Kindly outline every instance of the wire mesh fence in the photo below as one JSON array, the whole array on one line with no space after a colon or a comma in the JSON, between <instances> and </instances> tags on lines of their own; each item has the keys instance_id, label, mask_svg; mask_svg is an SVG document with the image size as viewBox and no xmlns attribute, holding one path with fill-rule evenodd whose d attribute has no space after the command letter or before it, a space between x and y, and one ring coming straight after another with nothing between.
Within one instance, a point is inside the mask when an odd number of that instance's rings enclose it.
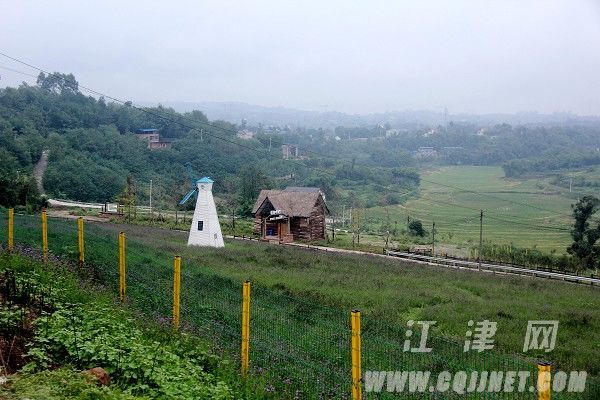
<instances>
[{"instance_id":1,"label":"wire mesh fence","mask_svg":"<svg viewBox=\"0 0 600 400\"><path fill-rule=\"evenodd\" d=\"M250 375L278 398L316 399L320 398L343 399L352 398L350 309L290 293L284 289L252 282L250 313ZM480 371L530 371L533 381L537 375L537 367L534 360L497 351L463 352L463 342L432 335L426 344L435 350L430 353L414 353L404 349L407 327L368 310L362 314L362 371L430 371L432 378L442 371L470 373ZM217 353L233 360L240 360L242 282L204 269L200 260L187 260L183 253L181 280L181 329L208 339ZM143 240L144 232L127 238L126 265L127 286L126 302L150 317L165 324L171 324L173 293L173 256L186 251L183 245L166 231L160 239L170 252L158 251ZM119 288L118 247L118 232L122 227L98 223L86 223L85 228L85 269L116 295ZM51 255L65 257L75 263L79 258L76 220L48 219L48 246ZM423 393L417 391L405 395L412 398L535 399L538 394L534 391L505 393L489 391L461 393L429 391L429 385ZM41 222L39 216L15 215L14 243L41 250ZM559 399L598 399L600 388L596 378L589 377L585 393L557 393L552 396ZM382 399L401 398L398 392L388 392L387 382L379 392L363 391L363 398ZM0 228L5 236L6 215L2 215Z\"/></svg>"}]
</instances>

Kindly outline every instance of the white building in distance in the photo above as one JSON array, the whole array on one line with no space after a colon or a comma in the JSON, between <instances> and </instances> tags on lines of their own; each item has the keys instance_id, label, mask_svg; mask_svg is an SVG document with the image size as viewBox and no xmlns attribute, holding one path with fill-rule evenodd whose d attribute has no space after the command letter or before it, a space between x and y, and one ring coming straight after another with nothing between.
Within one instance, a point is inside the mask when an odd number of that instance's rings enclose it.
<instances>
[{"instance_id":1,"label":"white building in distance","mask_svg":"<svg viewBox=\"0 0 600 400\"><path fill-rule=\"evenodd\" d=\"M197 199L188 240L188 246L195 246L224 247L224 243L216 208L212 192L212 188L213 180L207 177L203 177L196 182L197 188Z\"/></svg>"}]
</instances>

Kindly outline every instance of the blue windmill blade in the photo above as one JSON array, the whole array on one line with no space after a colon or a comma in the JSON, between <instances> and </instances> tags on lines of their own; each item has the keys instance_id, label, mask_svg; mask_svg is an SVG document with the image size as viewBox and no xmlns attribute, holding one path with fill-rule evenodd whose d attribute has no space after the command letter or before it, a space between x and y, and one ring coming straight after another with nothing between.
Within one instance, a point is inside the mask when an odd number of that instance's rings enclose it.
<instances>
[{"instance_id":1,"label":"blue windmill blade","mask_svg":"<svg viewBox=\"0 0 600 400\"><path fill-rule=\"evenodd\" d=\"M192 196L196 193L197 189L192 189L194 190L189 191L183 198L179 203L180 206L184 205Z\"/></svg>"}]
</instances>

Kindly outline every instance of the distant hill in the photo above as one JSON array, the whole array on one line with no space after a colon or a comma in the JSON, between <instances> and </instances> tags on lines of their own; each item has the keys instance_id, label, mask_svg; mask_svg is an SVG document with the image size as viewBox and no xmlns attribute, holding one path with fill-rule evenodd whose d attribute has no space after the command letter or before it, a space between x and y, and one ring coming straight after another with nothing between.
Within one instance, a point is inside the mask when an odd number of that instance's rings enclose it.
<instances>
[{"instance_id":1,"label":"distant hill","mask_svg":"<svg viewBox=\"0 0 600 400\"><path fill-rule=\"evenodd\" d=\"M369 124L363 116L346 114L339 112L322 112L301 110L283 107L269 107L249 104L241 102L166 102L160 104L180 112L187 112L195 110L199 110L206 114L210 120L221 120L238 124L244 119L251 125L255 126L261 123L267 126L271 125L280 126L288 125L292 127L325 128L333 128L337 126L359 126ZM151 106L155 103L139 102L143 106Z\"/></svg>"},{"instance_id":2,"label":"distant hill","mask_svg":"<svg viewBox=\"0 0 600 400\"><path fill-rule=\"evenodd\" d=\"M182 112L189 112L195 110L201 110L210 120L221 120L238 124L244 119L251 125L255 126L260 123L267 125L314 128L334 128L338 126L354 127L388 123L395 127L402 128L418 128L442 125L450 121L473 123L479 125L492 125L500 123L508 123L514 125L549 125L579 123L600 123L600 116L581 116L567 112L548 114L542 114L535 112L524 112L509 114L498 113L490 114L471 114L463 113L446 115L441 111L420 110L392 111L380 113L364 114L350 114L334 111L319 112L282 107L271 107L256 105L240 102L189 102L167 101L160 104ZM156 106L156 103L142 102L136 103L146 106Z\"/></svg>"}]
</instances>

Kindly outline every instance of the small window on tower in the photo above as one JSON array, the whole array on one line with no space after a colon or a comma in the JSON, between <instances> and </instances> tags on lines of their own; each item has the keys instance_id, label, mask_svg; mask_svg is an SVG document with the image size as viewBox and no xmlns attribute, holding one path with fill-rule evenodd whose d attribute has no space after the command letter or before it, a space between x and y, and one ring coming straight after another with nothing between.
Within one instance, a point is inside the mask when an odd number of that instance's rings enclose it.
<instances>
[{"instance_id":1,"label":"small window on tower","mask_svg":"<svg viewBox=\"0 0 600 400\"><path fill-rule=\"evenodd\" d=\"M203 229L203 221L198 221L198 231L202 231Z\"/></svg>"}]
</instances>

